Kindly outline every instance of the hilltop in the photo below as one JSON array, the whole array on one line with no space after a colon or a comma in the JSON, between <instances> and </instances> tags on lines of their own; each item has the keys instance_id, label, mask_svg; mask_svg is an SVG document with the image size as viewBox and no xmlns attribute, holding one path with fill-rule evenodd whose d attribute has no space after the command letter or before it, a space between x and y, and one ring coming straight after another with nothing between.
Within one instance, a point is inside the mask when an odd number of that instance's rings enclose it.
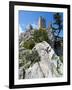
<instances>
[{"instance_id":1,"label":"hilltop","mask_svg":"<svg viewBox=\"0 0 72 90\"><path fill-rule=\"evenodd\" d=\"M27 27L25 32L22 32L19 36L19 79L23 79L27 78L25 79L32 78L40 78L44 77L42 78L49 77L61 77L63 74L63 39L62 37L58 37L54 36L53 29L52 30L52 25L50 24L49 23L48 28L46 28L45 19L42 19L42 17L40 17L39 22L39 28L35 29L37 28L34 29L31 24Z\"/></svg>"}]
</instances>

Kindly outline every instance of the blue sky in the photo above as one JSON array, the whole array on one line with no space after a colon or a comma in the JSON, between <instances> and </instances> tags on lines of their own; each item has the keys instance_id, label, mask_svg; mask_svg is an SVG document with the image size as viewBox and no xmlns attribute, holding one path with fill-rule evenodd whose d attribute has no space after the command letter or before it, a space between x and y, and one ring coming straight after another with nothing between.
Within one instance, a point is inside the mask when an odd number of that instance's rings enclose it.
<instances>
[{"instance_id":1,"label":"blue sky","mask_svg":"<svg viewBox=\"0 0 72 90\"><path fill-rule=\"evenodd\" d=\"M55 13L51 12L42 12L32 11L28 11L20 10L19 13L19 32L23 32L27 30L25 29L29 23L30 24L34 27L32 28L38 28L38 20L40 16L44 17L46 20L46 27L48 27L48 23L51 22L53 23L54 19L53 18L53 14ZM61 12L61 14L63 18L63 14ZM61 36L63 33L64 32L61 32Z\"/></svg>"}]
</instances>

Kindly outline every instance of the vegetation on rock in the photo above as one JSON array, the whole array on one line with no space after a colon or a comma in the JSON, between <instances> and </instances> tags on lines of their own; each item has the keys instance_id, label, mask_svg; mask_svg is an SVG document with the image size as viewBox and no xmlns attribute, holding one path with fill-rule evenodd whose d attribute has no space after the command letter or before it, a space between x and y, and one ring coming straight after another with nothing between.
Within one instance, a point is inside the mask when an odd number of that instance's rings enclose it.
<instances>
[{"instance_id":1,"label":"vegetation on rock","mask_svg":"<svg viewBox=\"0 0 72 90\"><path fill-rule=\"evenodd\" d=\"M24 42L23 47L27 49L32 49L35 45L35 44L34 40L30 38L30 39Z\"/></svg>"},{"instance_id":2,"label":"vegetation on rock","mask_svg":"<svg viewBox=\"0 0 72 90\"><path fill-rule=\"evenodd\" d=\"M25 50L24 52L20 53L20 57L18 57L22 59L19 60L19 67L23 67L22 66L26 69L33 65L35 63L40 61L40 57L37 51L35 50L29 51L31 50Z\"/></svg>"},{"instance_id":3,"label":"vegetation on rock","mask_svg":"<svg viewBox=\"0 0 72 90\"><path fill-rule=\"evenodd\" d=\"M44 41L47 41L48 43L48 34L46 30L44 29L38 29L40 30L35 30L33 36L34 41L37 43Z\"/></svg>"},{"instance_id":4,"label":"vegetation on rock","mask_svg":"<svg viewBox=\"0 0 72 90\"><path fill-rule=\"evenodd\" d=\"M63 56L60 56L60 59L63 64Z\"/></svg>"},{"instance_id":5,"label":"vegetation on rock","mask_svg":"<svg viewBox=\"0 0 72 90\"><path fill-rule=\"evenodd\" d=\"M61 71L57 72L60 68L59 64L63 64L63 38L59 37L59 35L62 29L63 23L61 15L59 13L55 13L53 17L54 17L53 27L52 25L50 30L51 32L51 28L53 32L52 33L48 31L47 30L46 28L32 29L34 28L30 25L28 25L27 30L27 31L22 34L21 35L19 38L19 69L25 70L24 71L24 76L23 80L25 78L25 74L26 70L27 70L31 67L32 69L32 65L33 67L36 62L37 62L39 67L38 68L42 68L43 69L45 68L44 72L49 68L52 70L52 74L53 72L57 74L58 74L58 77L60 72ZM48 62L48 57L49 57L51 56L49 55L52 55L51 60L51 62ZM43 65L44 65L43 67L39 66L43 64L39 62L42 60L43 61L44 59ZM52 39L51 33L54 37L54 42ZM37 46L35 45L40 43L40 45L39 47ZM57 71L56 68L56 61L58 61L57 64ZM48 52L48 50L50 46L51 49ZM45 50L46 44L48 48L46 49ZM47 65L46 69L45 67L45 66L46 64ZM46 42L42 43L41 42L45 41ZM50 65L48 68L48 64L50 64ZM41 73L43 71L40 69ZM40 53L37 51L41 51ZM37 47L35 48L34 48L35 46ZM53 48L52 46L53 43ZM52 53L51 51L52 49ZM47 58L46 56L48 56ZM60 63L59 61L60 59ZM45 65L44 64L45 62ZM35 69L36 71L36 68Z\"/></svg>"}]
</instances>

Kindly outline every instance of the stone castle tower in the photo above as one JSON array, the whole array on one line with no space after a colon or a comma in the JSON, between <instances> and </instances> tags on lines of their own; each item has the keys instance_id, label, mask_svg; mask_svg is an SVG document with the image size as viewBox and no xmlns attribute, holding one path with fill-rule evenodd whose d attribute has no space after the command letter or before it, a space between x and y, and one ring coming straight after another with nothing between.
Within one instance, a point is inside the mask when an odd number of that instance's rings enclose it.
<instances>
[{"instance_id":1,"label":"stone castle tower","mask_svg":"<svg viewBox=\"0 0 72 90\"><path fill-rule=\"evenodd\" d=\"M41 15L39 18L38 24L39 26L37 27L42 28L46 28L46 22L45 17L44 19Z\"/></svg>"}]
</instances>

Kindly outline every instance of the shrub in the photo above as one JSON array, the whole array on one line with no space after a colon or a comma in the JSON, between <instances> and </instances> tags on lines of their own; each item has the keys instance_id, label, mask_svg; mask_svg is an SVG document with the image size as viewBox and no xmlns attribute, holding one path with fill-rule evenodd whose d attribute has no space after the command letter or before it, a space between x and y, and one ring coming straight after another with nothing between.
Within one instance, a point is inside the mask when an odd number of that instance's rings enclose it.
<instances>
[{"instance_id":1,"label":"shrub","mask_svg":"<svg viewBox=\"0 0 72 90\"><path fill-rule=\"evenodd\" d=\"M38 43L44 41L48 42L48 35L46 30L44 29L38 29L40 30L35 30L33 36L34 41Z\"/></svg>"},{"instance_id":2,"label":"shrub","mask_svg":"<svg viewBox=\"0 0 72 90\"><path fill-rule=\"evenodd\" d=\"M60 56L60 59L63 64L63 56Z\"/></svg>"},{"instance_id":3,"label":"shrub","mask_svg":"<svg viewBox=\"0 0 72 90\"><path fill-rule=\"evenodd\" d=\"M24 66L30 61L26 60L26 56L28 56L31 52L31 50L23 50L19 52L19 67Z\"/></svg>"},{"instance_id":4,"label":"shrub","mask_svg":"<svg viewBox=\"0 0 72 90\"><path fill-rule=\"evenodd\" d=\"M25 41L23 45L24 48L28 49L32 49L35 45L35 43L33 39L28 39L30 40Z\"/></svg>"},{"instance_id":5,"label":"shrub","mask_svg":"<svg viewBox=\"0 0 72 90\"><path fill-rule=\"evenodd\" d=\"M29 68L31 66L35 63L40 61L40 57L37 51L35 50L31 50L33 51L27 50L29 51L26 50L22 55L21 59L19 59L19 67L25 66L24 67L25 69Z\"/></svg>"}]
</instances>

